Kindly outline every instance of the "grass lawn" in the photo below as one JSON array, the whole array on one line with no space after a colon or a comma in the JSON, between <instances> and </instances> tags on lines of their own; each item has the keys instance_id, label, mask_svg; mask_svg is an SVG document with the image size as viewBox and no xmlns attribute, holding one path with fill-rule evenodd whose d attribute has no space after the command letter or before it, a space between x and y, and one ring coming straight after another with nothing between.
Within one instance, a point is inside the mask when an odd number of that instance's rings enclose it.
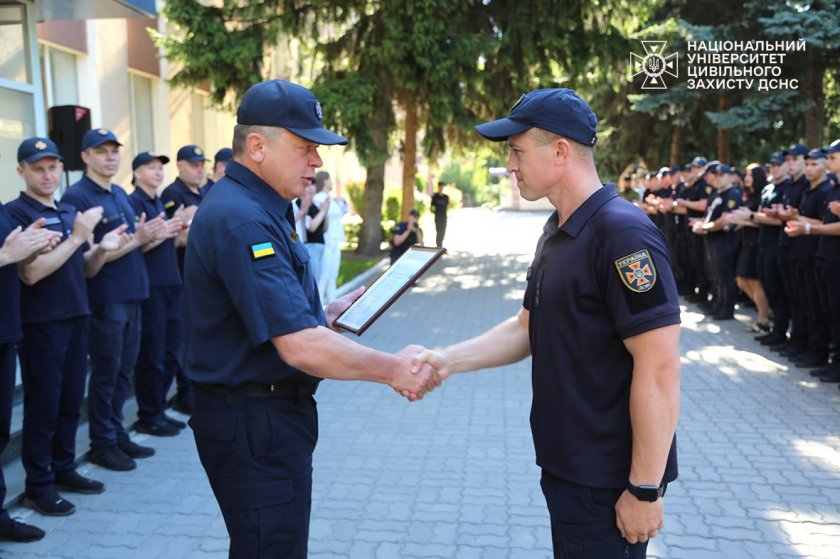
<instances>
[{"instance_id":1,"label":"grass lawn","mask_svg":"<svg viewBox=\"0 0 840 559\"><path fill-rule=\"evenodd\" d=\"M366 271L380 261L382 257L374 258L369 258L357 256L351 251L342 251L342 257L336 285L340 286Z\"/></svg>"}]
</instances>

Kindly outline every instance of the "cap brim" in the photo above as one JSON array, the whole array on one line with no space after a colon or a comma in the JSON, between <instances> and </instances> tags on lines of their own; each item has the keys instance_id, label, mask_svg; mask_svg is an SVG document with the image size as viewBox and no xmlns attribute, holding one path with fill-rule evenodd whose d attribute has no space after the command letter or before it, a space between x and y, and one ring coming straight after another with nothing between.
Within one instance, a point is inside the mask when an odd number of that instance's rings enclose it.
<instances>
[{"instance_id":1,"label":"cap brim","mask_svg":"<svg viewBox=\"0 0 840 559\"><path fill-rule=\"evenodd\" d=\"M193 156L188 158L180 159L181 160L182 160L190 162L198 162L200 161L202 162L211 161L202 156Z\"/></svg>"},{"instance_id":2,"label":"cap brim","mask_svg":"<svg viewBox=\"0 0 840 559\"><path fill-rule=\"evenodd\" d=\"M475 126L476 131L485 138L494 141L503 141L514 135L524 132L533 127L531 124L514 120L506 117L504 118Z\"/></svg>"},{"instance_id":3,"label":"cap brim","mask_svg":"<svg viewBox=\"0 0 840 559\"><path fill-rule=\"evenodd\" d=\"M323 128L308 129L290 128L285 128L289 131L306 140L322 145L345 145L348 143L348 139Z\"/></svg>"},{"instance_id":4,"label":"cap brim","mask_svg":"<svg viewBox=\"0 0 840 559\"><path fill-rule=\"evenodd\" d=\"M27 158L25 158L21 161L31 164L41 160L42 159L50 157L55 158L63 162L63 158L60 154L49 152L41 152L34 154Z\"/></svg>"},{"instance_id":5,"label":"cap brim","mask_svg":"<svg viewBox=\"0 0 840 559\"><path fill-rule=\"evenodd\" d=\"M83 149L90 149L88 148L98 147L107 143L113 143L117 145L122 147L124 145L118 141L116 141L112 139L106 139L106 140L99 142L94 142L90 144L85 148Z\"/></svg>"}]
</instances>

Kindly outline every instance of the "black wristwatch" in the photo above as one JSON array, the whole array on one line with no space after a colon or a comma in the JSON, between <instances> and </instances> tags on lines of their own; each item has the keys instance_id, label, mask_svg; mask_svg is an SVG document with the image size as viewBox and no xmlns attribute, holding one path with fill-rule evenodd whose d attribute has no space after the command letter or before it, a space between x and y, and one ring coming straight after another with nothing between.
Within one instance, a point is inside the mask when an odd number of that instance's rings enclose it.
<instances>
[{"instance_id":1,"label":"black wristwatch","mask_svg":"<svg viewBox=\"0 0 840 559\"><path fill-rule=\"evenodd\" d=\"M664 484L660 486L644 485L637 486L628 481L627 486L627 490L640 501L649 502L654 502L656 501L665 494L666 485Z\"/></svg>"}]
</instances>

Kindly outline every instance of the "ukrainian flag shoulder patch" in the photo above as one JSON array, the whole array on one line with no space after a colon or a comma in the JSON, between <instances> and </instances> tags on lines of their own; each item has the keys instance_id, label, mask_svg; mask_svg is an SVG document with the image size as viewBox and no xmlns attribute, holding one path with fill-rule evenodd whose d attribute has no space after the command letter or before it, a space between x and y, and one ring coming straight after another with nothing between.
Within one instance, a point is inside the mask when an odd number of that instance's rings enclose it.
<instances>
[{"instance_id":1,"label":"ukrainian flag shoulder patch","mask_svg":"<svg viewBox=\"0 0 840 559\"><path fill-rule=\"evenodd\" d=\"M263 243L254 244L250 246L251 255L253 260L258 260L262 258L273 256L275 255L275 250L270 242L265 242Z\"/></svg>"},{"instance_id":2,"label":"ukrainian flag shoulder patch","mask_svg":"<svg viewBox=\"0 0 840 559\"><path fill-rule=\"evenodd\" d=\"M176 204L174 200L170 200L164 204L164 208L169 209L175 206L175 204Z\"/></svg>"}]
</instances>

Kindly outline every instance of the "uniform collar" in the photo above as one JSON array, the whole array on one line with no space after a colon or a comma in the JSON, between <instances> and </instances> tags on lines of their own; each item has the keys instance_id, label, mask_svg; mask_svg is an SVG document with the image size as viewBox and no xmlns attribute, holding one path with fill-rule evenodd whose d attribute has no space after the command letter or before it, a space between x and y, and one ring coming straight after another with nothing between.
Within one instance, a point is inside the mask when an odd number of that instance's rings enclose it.
<instances>
[{"instance_id":1,"label":"uniform collar","mask_svg":"<svg viewBox=\"0 0 840 559\"><path fill-rule=\"evenodd\" d=\"M571 237L576 238L584 227L601 207L608 201L618 196L616 192L614 184L607 184L598 189L577 208L561 227L558 228L558 215L556 211L551 215L544 227L544 231L548 236L552 236L559 231L562 231Z\"/></svg>"},{"instance_id":2,"label":"uniform collar","mask_svg":"<svg viewBox=\"0 0 840 559\"><path fill-rule=\"evenodd\" d=\"M156 200L158 197L157 195L154 197L149 196L143 189L137 186L135 186L135 190L134 192L137 196L142 198L143 200L152 201Z\"/></svg>"},{"instance_id":3,"label":"uniform collar","mask_svg":"<svg viewBox=\"0 0 840 559\"><path fill-rule=\"evenodd\" d=\"M104 193L109 194L113 193L114 185L112 182L111 186L111 190L105 189L95 181L89 177L85 173L81 180L87 183L91 187L99 191Z\"/></svg>"},{"instance_id":4,"label":"uniform collar","mask_svg":"<svg viewBox=\"0 0 840 559\"><path fill-rule=\"evenodd\" d=\"M267 209L275 211L281 216L285 217L287 212L291 207L291 202L281 196L262 179L246 167L232 159L228 163L225 169L225 176L230 178L255 194L266 204Z\"/></svg>"}]
</instances>

